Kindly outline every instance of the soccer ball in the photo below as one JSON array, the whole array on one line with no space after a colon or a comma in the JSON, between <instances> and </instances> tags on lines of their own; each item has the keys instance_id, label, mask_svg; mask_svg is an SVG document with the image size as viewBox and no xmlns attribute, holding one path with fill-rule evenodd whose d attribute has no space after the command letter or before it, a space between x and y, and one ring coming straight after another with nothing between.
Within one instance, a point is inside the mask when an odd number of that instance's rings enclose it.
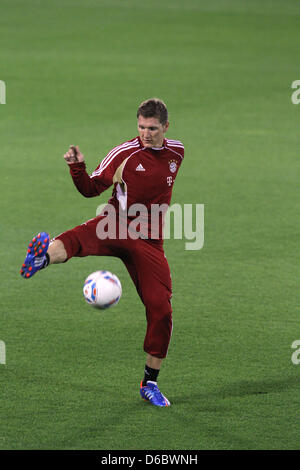
<instances>
[{"instance_id":1,"label":"soccer ball","mask_svg":"<svg viewBox=\"0 0 300 470\"><path fill-rule=\"evenodd\" d=\"M119 302L122 294L122 287L120 282L117 276L108 271L96 271L89 275L86 279L84 283L83 290L84 297L87 302L88 303L98 308L102 309L106 309L115 305Z\"/></svg>"}]
</instances>

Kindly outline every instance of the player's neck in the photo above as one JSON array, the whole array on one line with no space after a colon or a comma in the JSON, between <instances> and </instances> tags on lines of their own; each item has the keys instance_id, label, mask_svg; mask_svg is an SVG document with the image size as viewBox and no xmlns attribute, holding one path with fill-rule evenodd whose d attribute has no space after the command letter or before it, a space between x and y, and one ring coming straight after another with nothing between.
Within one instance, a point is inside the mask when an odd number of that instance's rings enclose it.
<instances>
[{"instance_id":1,"label":"player's neck","mask_svg":"<svg viewBox=\"0 0 300 470\"><path fill-rule=\"evenodd\" d=\"M164 148L164 139L156 145L152 147L150 147L154 150L160 150Z\"/></svg>"}]
</instances>

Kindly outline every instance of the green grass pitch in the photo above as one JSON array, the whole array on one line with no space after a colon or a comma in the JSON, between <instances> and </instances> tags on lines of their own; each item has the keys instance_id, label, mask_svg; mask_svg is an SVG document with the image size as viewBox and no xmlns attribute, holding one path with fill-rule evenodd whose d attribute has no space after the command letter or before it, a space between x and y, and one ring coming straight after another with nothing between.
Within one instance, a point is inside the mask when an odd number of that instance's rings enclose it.
<instances>
[{"instance_id":1,"label":"green grass pitch","mask_svg":"<svg viewBox=\"0 0 300 470\"><path fill-rule=\"evenodd\" d=\"M300 365L292 364L292 342L300 339L300 314L299 268L300 254L299 137L300 105L293 105L291 83L300 78L298 51L300 5L297 0L163 0L52 0L2 0L0 22L0 79L6 82L6 103L0 106L1 160L1 290L0 339L6 344L6 364L0 364L0 449L299 449ZM173 192L173 203L205 204L205 242L202 251L185 251L184 240L169 240L164 243L173 278L174 329L169 352L160 374L160 386L173 405L162 410L141 401L138 389L146 359L142 347L146 323L142 305L121 261L109 258L74 259L64 265L54 266L26 281L18 274L30 238L42 229L54 236L95 216L97 206L107 200L111 190L94 199L85 199L75 190L62 156L70 144L78 144L85 155L90 172L113 146L137 135L135 114L139 102L154 95L163 98L169 107L171 124L167 137L184 141L187 153ZM116 308L103 313L95 311L83 302L82 282L91 271L106 268L119 275L124 295Z\"/></svg>"}]
</instances>

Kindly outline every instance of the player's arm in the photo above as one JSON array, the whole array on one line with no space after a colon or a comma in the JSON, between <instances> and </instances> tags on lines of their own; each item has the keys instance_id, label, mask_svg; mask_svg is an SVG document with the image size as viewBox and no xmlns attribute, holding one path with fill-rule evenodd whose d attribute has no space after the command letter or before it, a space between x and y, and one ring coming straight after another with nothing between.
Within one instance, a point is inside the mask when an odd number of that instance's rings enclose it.
<instances>
[{"instance_id":1,"label":"player's arm","mask_svg":"<svg viewBox=\"0 0 300 470\"><path fill-rule=\"evenodd\" d=\"M100 194L110 186L107 182L101 181L100 177L96 179L90 177L86 171L85 159L78 146L74 146L72 145L67 152L63 156L70 169L70 173L72 177L74 183L76 187L81 194L86 197L92 197L96 196Z\"/></svg>"}]
</instances>

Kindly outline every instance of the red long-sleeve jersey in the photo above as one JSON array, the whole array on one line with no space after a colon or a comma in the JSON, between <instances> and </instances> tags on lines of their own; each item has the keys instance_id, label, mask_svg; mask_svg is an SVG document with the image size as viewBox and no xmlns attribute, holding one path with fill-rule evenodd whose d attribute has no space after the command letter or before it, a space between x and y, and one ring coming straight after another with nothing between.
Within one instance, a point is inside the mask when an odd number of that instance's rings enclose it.
<instances>
[{"instance_id":1,"label":"red long-sleeve jersey","mask_svg":"<svg viewBox=\"0 0 300 470\"><path fill-rule=\"evenodd\" d=\"M85 162L70 164L70 172L75 185L81 194L87 197L97 196L114 184L112 195L108 202L113 205L118 213L119 205L130 214L130 208L134 208L136 204L142 204L147 208L148 214L147 227L148 237L153 238L153 229L151 233L151 206L156 205L170 205L173 185L184 156L184 146L180 141L164 139L162 147L158 149L144 148L139 136L112 149L102 161L90 176L86 171ZM162 235L162 219L159 224L159 235L154 237L160 239ZM128 222L132 220L134 216L128 215Z\"/></svg>"}]
</instances>

